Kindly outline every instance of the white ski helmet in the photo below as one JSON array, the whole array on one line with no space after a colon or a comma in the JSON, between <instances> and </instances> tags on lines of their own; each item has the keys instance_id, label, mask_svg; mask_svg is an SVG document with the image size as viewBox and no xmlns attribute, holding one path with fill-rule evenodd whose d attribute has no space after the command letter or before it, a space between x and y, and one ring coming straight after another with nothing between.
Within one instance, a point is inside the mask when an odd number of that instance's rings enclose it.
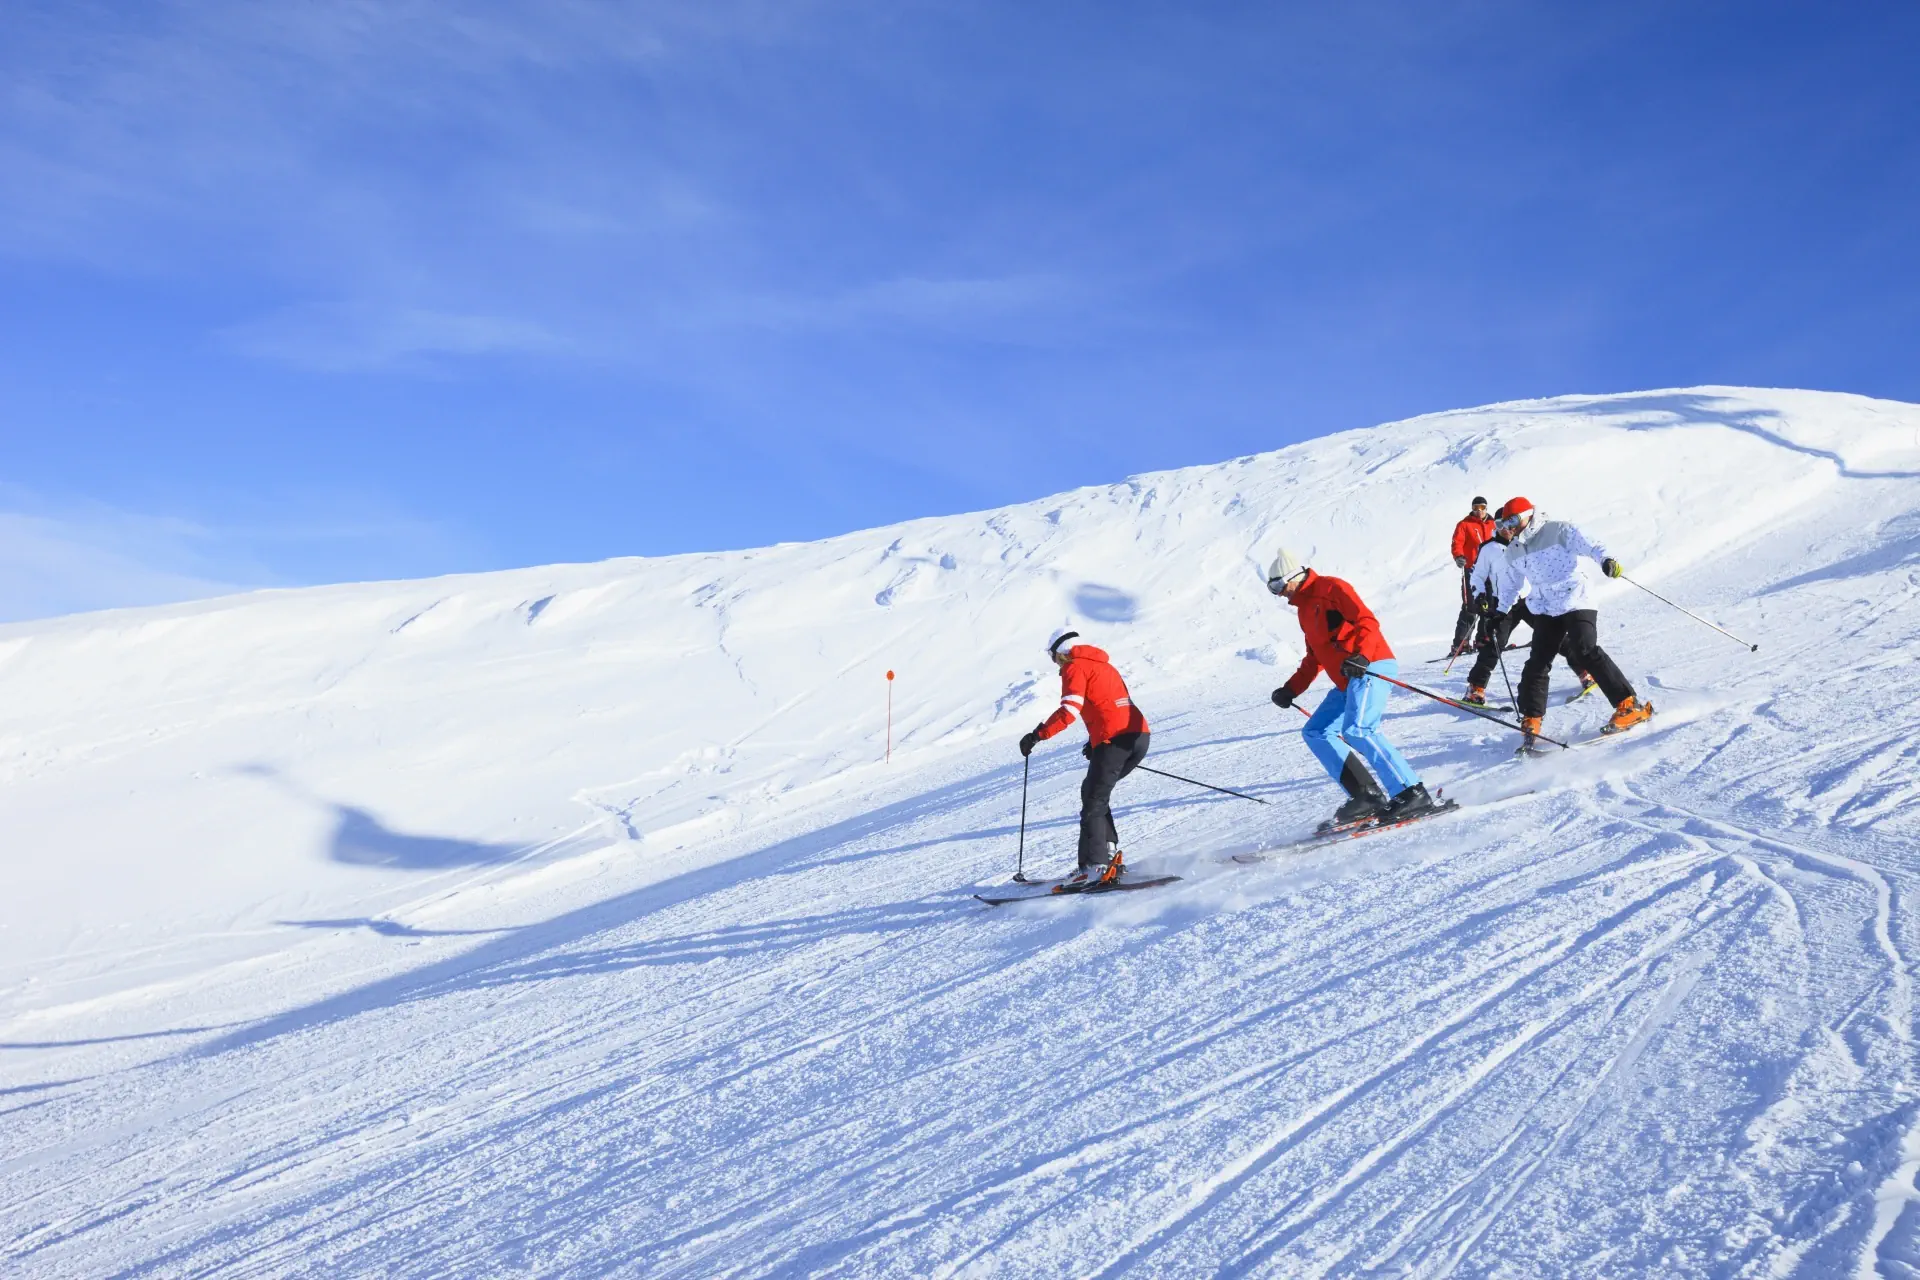
<instances>
[{"instance_id":1,"label":"white ski helmet","mask_svg":"<svg viewBox=\"0 0 1920 1280\"><path fill-rule=\"evenodd\" d=\"M1278 550L1267 575L1267 582L1269 589L1277 593L1282 585L1305 572L1306 568L1290 551L1283 547Z\"/></svg>"},{"instance_id":2,"label":"white ski helmet","mask_svg":"<svg viewBox=\"0 0 1920 1280\"><path fill-rule=\"evenodd\" d=\"M1079 638L1080 634L1077 630L1069 628L1059 628L1051 635L1047 647L1047 651L1052 658L1058 659L1061 647L1068 641Z\"/></svg>"}]
</instances>

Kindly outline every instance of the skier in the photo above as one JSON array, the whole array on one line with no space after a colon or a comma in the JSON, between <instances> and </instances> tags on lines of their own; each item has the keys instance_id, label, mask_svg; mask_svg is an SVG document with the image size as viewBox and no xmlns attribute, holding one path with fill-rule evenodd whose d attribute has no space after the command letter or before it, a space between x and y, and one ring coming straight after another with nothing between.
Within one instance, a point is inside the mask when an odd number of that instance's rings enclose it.
<instances>
[{"instance_id":1,"label":"skier","mask_svg":"<svg viewBox=\"0 0 1920 1280\"><path fill-rule=\"evenodd\" d=\"M1451 551L1454 563L1461 572L1462 603L1458 616L1449 657L1456 657L1465 652L1478 615L1470 582L1471 573L1479 547L1494 535L1494 520L1488 513L1488 502L1484 496L1474 496L1469 513L1456 524L1451 541Z\"/></svg>"},{"instance_id":2,"label":"skier","mask_svg":"<svg viewBox=\"0 0 1920 1280\"><path fill-rule=\"evenodd\" d=\"M1347 792L1350 799L1335 812L1334 824L1352 823L1375 815L1388 822L1419 816L1438 808L1413 769L1378 729L1390 686L1367 674L1398 675L1397 660L1382 636L1377 620L1347 581L1318 575L1283 548L1278 553L1268 574L1268 589L1296 607L1307 650L1297 671L1272 697L1277 706L1289 708L1323 669L1335 685L1302 729L1306 742L1328 772ZM1367 765L1393 788L1389 801L1368 772Z\"/></svg>"},{"instance_id":3,"label":"skier","mask_svg":"<svg viewBox=\"0 0 1920 1280\"><path fill-rule=\"evenodd\" d=\"M1639 700L1634 689L1597 641L1597 615L1577 559L1583 555L1594 560L1608 577L1620 577L1623 567L1570 522L1545 519L1525 497L1516 497L1506 502L1500 526L1509 533L1505 580L1500 586L1497 607L1509 613L1524 592L1530 592L1528 610L1534 637L1519 689L1521 724L1526 735L1521 750L1531 750L1545 713L1550 669L1555 655L1564 649L1569 662L1592 673L1615 711L1602 733L1618 733L1649 719L1654 707Z\"/></svg>"},{"instance_id":4,"label":"skier","mask_svg":"<svg viewBox=\"0 0 1920 1280\"><path fill-rule=\"evenodd\" d=\"M1497 605L1508 573L1507 554L1511 532L1498 527L1498 521L1509 513L1504 505L1495 514L1496 534L1479 547L1469 581L1480 617L1476 660L1467 678L1468 689L1461 701L1469 705L1486 707L1486 686L1516 626L1522 623L1533 624L1526 602L1524 584L1515 584L1516 602L1510 611L1501 611ZM1569 662L1582 684L1576 698L1584 696L1598 686L1590 673L1569 658Z\"/></svg>"},{"instance_id":5,"label":"skier","mask_svg":"<svg viewBox=\"0 0 1920 1280\"><path fill-rule=\"evenodd\" d=\"M1043 722L1019 740L1021 756L1029 756L1036 744L1066 729L1077 716L1084 715L1089 741L1083 752L1090 764L1081 788L1082 805L1076 873L1065 882L1069 886L1112 882L1121 876L1124 862L1109 804L1116 782L1134 770L1148 754L1150 735L1146 718L1132 703L1128 689L1102 649L1084 644L1068 645L1080 636L1076 630L1061 630L1051 638L1046 649L1061 673L1061 705Z\"/></svg>"}]
</instances>

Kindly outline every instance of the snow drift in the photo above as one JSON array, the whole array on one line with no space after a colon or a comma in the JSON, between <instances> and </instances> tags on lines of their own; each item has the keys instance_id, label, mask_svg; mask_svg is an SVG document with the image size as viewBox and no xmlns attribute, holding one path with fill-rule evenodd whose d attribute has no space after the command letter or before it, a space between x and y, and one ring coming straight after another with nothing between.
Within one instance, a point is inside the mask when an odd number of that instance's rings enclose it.
<instances>
[{"instance_id":1,"label":"snow drift","mask_svg":"<svg viewBox=\"0 0 1920 1280\"><path fill-rule=\"evenodd\" d=\"M1009 508L752 551L281 592L1 627L0 1259L29 1274L1034 1274L1907 1275L1920 1268L1914 1017L1920 407L1824 393L1707 389L1520 403L1437 415ZM1602 586L1602 640L1659 713L1622 742L1529 767L1497 728L1397 694L1386 725L1417 767L1470 807L1449 820L1249 869L1220 855L1301 834L1338 798L1267 693L1299 657L1298 628L1260 582L1277 542L1363 590L1412 679L1438 682L1456 594L1445 538L1473 493L1526 496L1604 541L1636 577L1761 644L1750 654L1621 583ZM1046 633L1070 620L1112 653L1154 724L1154 764L1257 792L1267 808L1136 776L1115 797L1131 863L1187 879L1147 895L986 911L969 894L1011 871L1020 769L1012 741L1052 704ZM1027 851L1044 868L1069 861L1079 753L1054 743L1036 753ZM1549 713L1549 730L1591 731L1606 712L1591 701ZM885 670L897 671L892 761L884 760Z\"/></svg>"}]
</instances>

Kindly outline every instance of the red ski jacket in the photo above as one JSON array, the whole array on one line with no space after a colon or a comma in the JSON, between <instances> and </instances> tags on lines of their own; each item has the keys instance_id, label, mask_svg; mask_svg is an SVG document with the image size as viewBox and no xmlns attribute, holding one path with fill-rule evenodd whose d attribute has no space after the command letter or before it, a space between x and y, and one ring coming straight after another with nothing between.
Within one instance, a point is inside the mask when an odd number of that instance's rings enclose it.
<instances>
[{"instance_id":1,"label":"red ski jacket","mask_svg":"<svg viewBox=\"0 0 1920 1280\"><path fill-rule=\"evenodd\" d=\"M1479 546L1494 536L1495 521L1490 517L1478 520L1470 514L1456 524L1451 543L1451 555L1457 559L1464 559L1469 568L1474 564Z\"/></svg>"},{"instance_id":2,"label":"red ski jacket","mask_svg":"<svg viewBox=\"0 0 1920 1280\"><path fill-rule=\"evenodd\" d=\"M1292 603L1296 606L1307 649L1300 666L1284 686L1296 699L1311 685L1317 673L1324 670L1337 688L1346 689L1348 681L1339 668L1346 658L1357 652L1371 661L1389 660L1395 656L1385 641L1376 618L1345 580L1322 576L1309 570L1301 586L1293 593Z\"/></svg>"},{"instance_id":3,"label":"red ski jacket","mask_svg":"<svg viewBox=\"0 0 1920 1280\"><path fill-rule=\"evenodd\" d=\"M1098 746L1123 733L1147 732L1148 724L1141 712L1133 705L1127 687L1105 651L1093 646L1075 645L1068 652L1070 660L1061 672L1061 704L1035 732L1038 739L1045 740L1067 728L1079 714L1084 714L1091 745Z\"/></svg>"}]
</instances>

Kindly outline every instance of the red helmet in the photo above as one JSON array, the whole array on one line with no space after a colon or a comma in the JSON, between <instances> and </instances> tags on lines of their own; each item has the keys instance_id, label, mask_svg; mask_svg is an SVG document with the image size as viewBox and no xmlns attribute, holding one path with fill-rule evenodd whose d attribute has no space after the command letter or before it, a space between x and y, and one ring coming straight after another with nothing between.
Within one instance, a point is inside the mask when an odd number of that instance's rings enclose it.
<instances>
[{"instance_id":1,"label":"red helmet","mask_svg":"<svg viewBox=\"0 0 1920 1280\"><path fill-rule=\"evenodd\" d=\"M1534 509L1532 504L1526 497L1516 496L1502 506L1496 516L1496 527L1517 530L1520 524L1520 517Z\"/></svg>"}]
</instances>

